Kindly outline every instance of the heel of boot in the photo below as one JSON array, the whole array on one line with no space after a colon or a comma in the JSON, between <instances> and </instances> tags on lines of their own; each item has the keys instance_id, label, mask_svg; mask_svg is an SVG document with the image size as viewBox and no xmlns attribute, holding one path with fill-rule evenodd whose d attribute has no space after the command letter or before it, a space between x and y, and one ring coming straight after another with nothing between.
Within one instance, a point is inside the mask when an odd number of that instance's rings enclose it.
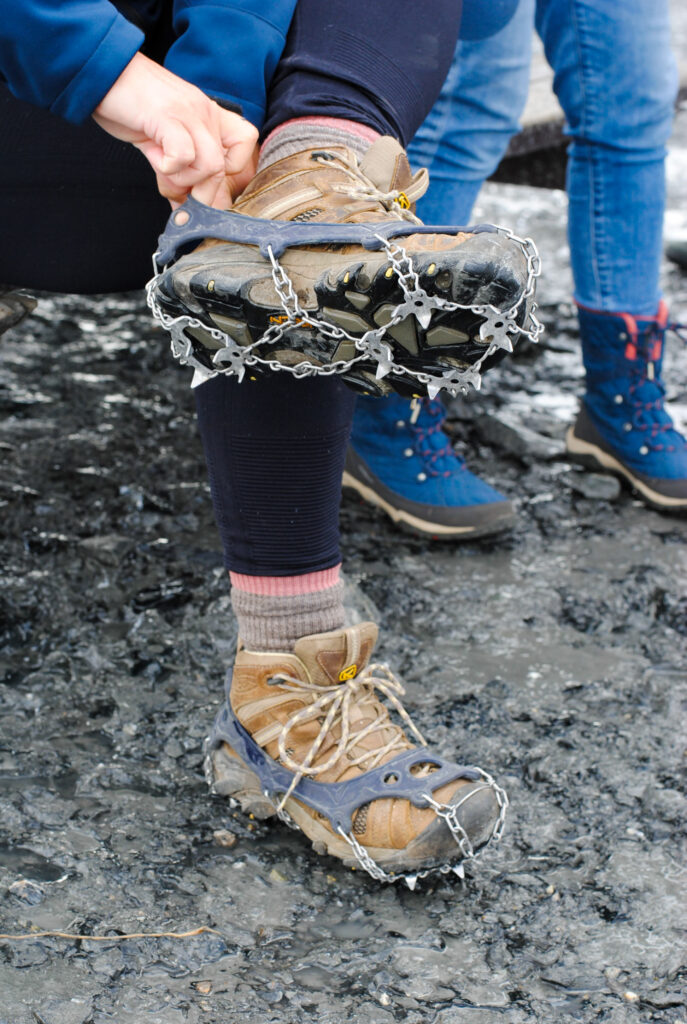
<instances>
[{"instance_id":1,"label":"heel of boot","mask_svg":"<svg viewBox=\"0 0 687 1024\"><path fill-rule=\"evenodd\" d=\"M226 743L207 752L205 760L205 775L212 792L229 798L232 806L239 805L244 813L251 814L259 820L267 819L276 813L274 805L262 791L258 776L233 754Z\"/></svg>"}]
</instances>

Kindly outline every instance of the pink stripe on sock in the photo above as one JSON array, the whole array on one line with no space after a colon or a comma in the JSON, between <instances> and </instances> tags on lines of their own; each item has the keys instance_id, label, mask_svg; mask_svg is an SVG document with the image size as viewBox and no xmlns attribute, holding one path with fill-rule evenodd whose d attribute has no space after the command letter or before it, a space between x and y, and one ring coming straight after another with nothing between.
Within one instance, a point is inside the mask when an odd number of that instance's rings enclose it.
<instances>
[{"instance_id":1,"label":"pink stripe on sock","mask_svg":"<svg viewBox=\"0 0 687 1024\"><path fill-rule=\"evenodd\" d=\"M308 125L339 130L359 137L371 143L381 136L378 132L367 126L351 120L322 116L314 116L310 117L296 118L284 122L273 130L263 142L263 146L278 136L284 128L295 125Z\"/></svg>"},{"instance_id":2,"label":"pink stripe on sock","mask_svg":"<svg viewBox=\"0 0 687 1024\"><path fill-rule=\"evenodd\" d=\"M329 569L297 576L252 576L233 572L229 573L232 586L244 592L266 596L291 596L321 591L335 586L339 581L341 564Z\"/></svg>"}]
</instances>

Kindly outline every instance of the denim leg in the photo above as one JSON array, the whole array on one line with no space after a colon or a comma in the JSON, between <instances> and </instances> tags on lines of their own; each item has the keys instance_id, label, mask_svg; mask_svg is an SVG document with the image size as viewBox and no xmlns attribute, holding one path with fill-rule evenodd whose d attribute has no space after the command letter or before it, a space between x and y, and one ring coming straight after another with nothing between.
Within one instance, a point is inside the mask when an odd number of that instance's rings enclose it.
<instances>
[{"instance_id":1,"label":"denim leg","mask_svg":"<svg viewBox=\"0 0 687 1024\"><path fill-rule=\"evenodd\" d=\"M516 13L504 28L491 37L476 41L458 40L453 61L439 98L414 138L409 149L411 164L429 167L431 185L428 192L418 204L418 215L428 223L468 223L472 207L483 181L495 170L507 148L510 139L519 129L518 121L527 99L534 16L534 0L521 0Z\"/></svg>"},{"instance_id":2,"label":"denim leg","mask_svg":"<svg viewBox=\"0 0 687 1024\"><path fill-rule=\"evenodd\" d=\"M660 298L659 277L665 197L665 146L671 130L677 82L675 62L671 53L667 0L537 0L536 22L555 75L554 88L564 110L571 142L568 167L569 239L577 302L602 311L622 311L637 315L654 315Z\"/></svg>"}]
</instances>

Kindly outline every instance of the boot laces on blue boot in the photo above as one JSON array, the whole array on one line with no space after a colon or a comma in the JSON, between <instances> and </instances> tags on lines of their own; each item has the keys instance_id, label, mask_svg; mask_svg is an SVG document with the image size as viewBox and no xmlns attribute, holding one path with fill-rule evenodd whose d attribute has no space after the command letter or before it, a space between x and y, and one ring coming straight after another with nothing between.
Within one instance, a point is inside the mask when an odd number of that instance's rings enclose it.
<instances>
[{"instance_id":1,"label":"boot laces on blue boot","mask_svg":"<svg viewBox=\"0 0 687 1024\"><path fill-rule=\"evenodd\" d=\"M397 396L386 398L358 398L343 482L369 502L381 508L396 522L422 534L442 539L467 539L499 532L512 526L514 521L514 507L505 497L470 471L454 450L450 439L444 430L445 413L441 401L425 399L409 401Z\"/></svg>"},{"instance_id":2,"label":"boot laces on blue boot","mask_svg":"<svg viewBox=\"0 0 687 1024\"><path fill-rule=\"evenodd\" d=\"M579 314L587 387L578 419L567 435L568 450L575 460L587 465L613 472L631 485L648 505L657 509L679 511L687 508L687 440L676 428L664 405L665 389L661 376L665 332L672 330L684 339L685 324L669 323L666 304L661 302L656 318L633 317L627 314L604 314L580 308Z\"/></svg>"}]
</instances>

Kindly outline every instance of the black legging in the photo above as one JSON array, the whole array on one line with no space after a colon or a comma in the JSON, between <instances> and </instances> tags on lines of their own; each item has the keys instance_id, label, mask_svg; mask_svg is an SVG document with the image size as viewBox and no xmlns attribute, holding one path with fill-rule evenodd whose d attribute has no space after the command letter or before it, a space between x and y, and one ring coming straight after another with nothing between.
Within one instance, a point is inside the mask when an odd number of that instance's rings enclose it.
<instances>
[{"instance_id":1,"label":"black legging","mask_svg":"<svg viewBox=\"0 0 687 1024\"><path fill-rule=\"evenodd\" d=\"M240 384L229 378L215 378L197 389L197 406L215 508L228 569L252 575L297 575L331 567L339 562L338 517L341 475L354 404L353 394L337 380L322 377L299 382L284 372L259 381ZM19 101L0 86L0 225L0 282L27 288L90 293L140 288L151 273L150 255L169 212L166 202L158 196L149 164L133 147L113 140L93 124L77 128ZM434 0L430 6L416 1L348 0L345 4L300 0L285 51L274 77L268 104L266 130L289 119L316 114L351 119L407 142L427 115L449 70L458 31L460 0Z\"/></svg>"}]
</instances>

